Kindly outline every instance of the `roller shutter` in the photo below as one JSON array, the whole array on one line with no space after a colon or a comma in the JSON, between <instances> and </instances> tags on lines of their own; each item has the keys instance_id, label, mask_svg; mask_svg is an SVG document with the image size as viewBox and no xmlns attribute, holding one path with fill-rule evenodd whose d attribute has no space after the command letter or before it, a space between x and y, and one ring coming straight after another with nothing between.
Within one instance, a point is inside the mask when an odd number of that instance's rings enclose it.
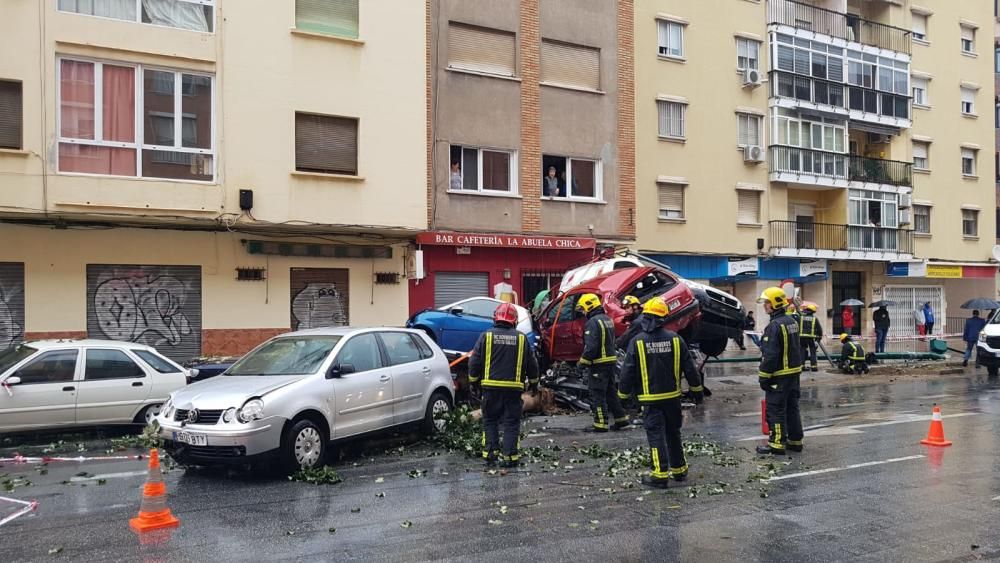
<instances>
[{"instance_id":1,"label":"roller shutter","mask_svg":"<svg viewBox=\"0 0 1000 563\"><path fill-rule=\"evenodd\" d=\"M465 273L445 272L437 272L434 279L435 287L434 291L435 309L465 299L475 297L490 297L489 274L484 272Z\"/></svg>"},{"instance_id":2,"label":"roller shutter","mask_svg":"<svg viewBox=\"0 0 1000 563\"><path fill-rule=\"evenodd\" d=\"M573 86L595 90L600 90L600 50L593 48L568 44L554 41L543 40L541 46L541 82Z\"/></svg>"},{"instance_id":3,"label":"roller shutter","mask_svg":"<svg viewBox=\"0 0 1000 563\"><path fill-rule=\"evenodd\" d=\"M349 325L349 269L315 268L292 268L290 274L291 297L290 301L292 330Z\"/></svg>"},{"instance_id":4,"label":"roller shutter","mask_svg":"<svg viewBox=\"0 0 1000 563\"><path fill-rule=\"evenodd\" d=\"M24 281L24 263L6 263L0 262L0 351L23 341L25 322Z\"/></svg>"},{"instance_id":5,"label":"roller shutter","mask_svg":"<svg viewBox=\"0 0 1000 563\"><path fill-rule=\"evenodd\" d=\"M515 76L515 34L508 32L483 28L451 22L448 27L448 67L505 76Z\"/></svg>"}]
</instances>

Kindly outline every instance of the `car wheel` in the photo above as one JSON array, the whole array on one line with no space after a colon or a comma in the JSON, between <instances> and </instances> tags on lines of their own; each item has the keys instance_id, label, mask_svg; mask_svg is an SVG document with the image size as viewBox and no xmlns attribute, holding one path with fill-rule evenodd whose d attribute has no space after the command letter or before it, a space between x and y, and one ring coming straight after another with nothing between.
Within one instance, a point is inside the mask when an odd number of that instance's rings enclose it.
<instances>
[{"instance_id":1,"label":"car wheel","mask_svg":"<svg viewBox=\"0 0 1000 563\"><path fill-rule=\"evenodd\" d=\"M436 391L431 397L427 406L424 419L422 423L422 432L427 435L432 435L444 430L445 421L439 418L452 410L451 398L444 391Z\"/></svg>"},{"instance_id":2,"label":"car wheel","mask_svg":"<svg viewBox=\"0 0 1000 563\"><path fill-rule=\"evenodd\" d=\"M322 465L326 452L327 442L324 432L316 424L309 420L300 420L287 429L282 441L282 464L288 472L297 471L300 467L316 467Z\"/></svg>"},{"instance_id":3,"label":"car wheel","mask_svg":"<svg viewBox=\"0 0 1000 563\"><path fill-rule=\"evenodd\" d=\"M136 416L134 420L134 424L141 424L148 425L152 423L155 417L159 415L162 404L157 403L157 404L150 405L141 410Z\"/></svg>"},{"instance_id":4,"label":"car wheel","mask_svg":"<svg viewBox=\"0 0 1000 563\"><path fill-rule=\"evenodd\" d=\"M710 357L716 357L722 354L725 350L728 343L728 339L714 339L701 342L699 348L702 353Z\"/></svg>"},{"instance_id":5,"label":"car wheel","mask_svg":"<svg viewBox=\"0 0 1000 563\"><path fill-rule=\"evenodd\" d=\"M987 366L987 370L988 376L993 377L997 377L1000 372L1000 367L996 366Z\"/></svg>"}]
</instances>

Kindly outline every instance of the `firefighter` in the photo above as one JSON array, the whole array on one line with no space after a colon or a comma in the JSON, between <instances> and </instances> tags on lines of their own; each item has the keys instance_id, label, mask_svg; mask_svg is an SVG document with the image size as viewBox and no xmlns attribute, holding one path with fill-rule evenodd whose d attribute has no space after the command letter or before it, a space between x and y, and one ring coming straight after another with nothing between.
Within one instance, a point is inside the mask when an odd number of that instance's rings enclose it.
<instances>
[{"instance_id":1,"label":"firefighter","mask_svg":"<svg viewBox=\"0 0 1000 563\"><path fill-rule=\"evenodd\" d=\"M621 301L627 313L623 320L627 325L627 329L616 341L616 348L615 381L620 385L620 375L628 347L634 337L639 333L641 325L640 320L643 306L639 299L629 294ZM638 416L641 412L641 406L632 398L628 400L622 400L623 407L628 415L632 425L641 425L642 421Z\"/></svg>"},{"instance_id":2,"label":"firefighter","mask_svg":"<svg viewBox=\"0 0 1000 563\"><path fill-rule=\"evenodd\" d=\"M519 463L519 442L522 413L522 393L526 387L532 390L537 389L539 381L538 367L531 347L525 335L515 329L518 315L515 305L503 303L494 311L494 327L483 333L478 339L469 362L469 381L482 387L482 409L484 429L482 440L483 448L482 454L487 466L496 466L500 449L500 424L503 428L502 467L516 467Z\"/></svg>"},{"instance_id":3,"label":"firefighter","mask_svg":"<svg viewBox=\"0 0 1000 563\"><path fill-rule=\"evenodd\" d=\"M785 455L786 448L795 451L802 451L803 432L799 407L800 389L800 376L802 369L802 353L799 335L799 325L794 316L786 312L789 302L784 291L776 286L764 290L758 300L770 317L770 321L763 333L759 374L759 386L765 391L766 409L766 418L770 431L768 444L756 447L757 454Z\"/></svg>"},{"instance_id":4,"label":"firefighter","mask_svg":"<svg viewBox=\"0 0 1000 563\"><path fill-rule=\"evenodd\" d=\"M802 308L803 312L799 322L800 330L800 338L803 355L803 371L805 371L805 360L809 360L811 372L818 372L817 351L818 343L823 335L823 330L819 320L814 316L817 311L817 306L812 303L806 303Z\"/></svg>"},{"instance_id":5,"label":"firefighter","mask_svg":"<svg viewBox=\"0 0 1000 563\"><path fill-rule=\"evenodd\" d=\"M640 332L629 345L622 373L621 397L635 396L644 407L644 422L652 460L652 472L643 478L643 483L652 487L666 488L670 479L685 481L688 471L681 439L682 414L680 380L682 371L696 403L701 403L703 396L702 380L684 340L677 334L663 327L670 309L662 299L655 298L646 302L640 322Z\"/></svg>"},{"instance_id":6,"label":"firefighter","mask_svg":"<svg viewBox=\"0 0 1000 563\"><path fill-rule=\"evenodd\" d=\"M583 338L583 352L579 363L583 370L583 376L588 385L594 419L593 426L587 429L588 432L606 432L611 428L619 430L629 426L629 420L618 396L614 376L616 357L614 348L615 344L615 333L613 321L607 316L598 296L588 292L580 297L575 309L587 317ZM609 421L609 409L613 420Z\"/></svg>"},{"instance_id":7,"label":"firefighter","mask_svg":"<svg viewBox=\"0 0 1000 563\"><path fill-rule=\"evenodd\" d=\"M843 345L840 362L840 366L843 373L848 374L852 374L869 373L869 368L866 359L865 351L861 344L854 342L852 337L846 333L840 334L840 341Z\"/></svg>"}]
</instances>

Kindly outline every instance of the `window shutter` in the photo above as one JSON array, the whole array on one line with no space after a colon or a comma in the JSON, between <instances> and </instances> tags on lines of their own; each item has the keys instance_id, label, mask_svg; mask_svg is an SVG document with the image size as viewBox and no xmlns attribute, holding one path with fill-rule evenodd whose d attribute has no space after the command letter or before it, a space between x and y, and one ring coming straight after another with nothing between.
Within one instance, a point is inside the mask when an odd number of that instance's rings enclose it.
<instances>
[{"instance_id":1,"label":"window shutter","mask_svg":"<svg viewBox=\"0 0 1000 563\"><path fill-rule=\"evenodd\" d=\"M600 90L600 50L593 48L543 40L541 47L541 81L557 84L576 86L596 90Z\"/></svg>"},{"instance_id":2,"label":"window shutter","mask_svg":"<svg viewBox=\"0 0 1000 563\"><path fill-rule=\"evenodd\" d=\"M913 155L914 159L920 158L927 159L928 155L927 144L920 142L913 142Z\"/></svg>"},{"instance_id":3,"label":"window shutter","mask_svg":"<svg viewBox=\"0 0 1000 563\"><path fill-rule=\"evenodd\" d=\"M658 184L659 210L659 216L662 218L684 218L684 213L683 205L684 203L684 186L673 184Z\"/></svg>"},{"instance_id":4,"label":"window shutter","mask_svg":"<svg viewBox=\"0 0 1000 563\"><path fill-rule=\"evenodd\" d=\"M974 41L974 29L968 27L962 26L961 29L961 38L965 40Z\"/></svg>"},{"instance_id":5,"label":"window shutter","mask_svg":"<svg viewBox=\"0 0 1000 563\"><path fill-rule=\"evenodd\" d=\"M975 95L974 91L970 89L966 88L961 88L961 98L962 102L966 102L972 104L974 103Z\"/></svg>"},{"instance_id":6,"label":"window shutter","mask_svg":"<svg viewBox=\"0 0 1000 563\"><path fill-rule=\"evenodd\" d=\"M358 8L359 0L296 0L296 28L306 31L343 36L353 38L358 38Z\"/></svg>"},{"instance_id":7,"label":"window shutter","mask_svg":"<svg viewBox=\"0 0 1000 563\"><path fill-rule=\"evenodd\" d=\"M972 149L962 148L961 150L961 154L963 159L974 159L974 152Z\"/></svg>"},{"instance_id":8,"label":"window shutter","mask_svg":"<svg viewBox=\"0 0 1000 563\"><path fill-rule=\"evenodd\" d=\"M357 175L358 170L357 159L358 119L308 114L296 113L296 130L295 134L296 170L323 173Z\"/></svg>"},{"instance_id":9,"label":"window shutter","mask_svg":"<svg viewBox=\"0 0 1000 563\"><path fill-rule=\"evenodd\" d=\"M515 76L515 34L507 32L487 29L449 22L448 49L449 53L448 60L449 67L507 76Z\"/></svg>"},{"instance_id":10,"label":"window shutter","mask_svg":"<svg viewBox=\"0 0 1000 563\"><path fill-rule=\"evenodd\" d=\"M738 215L737 222L741 224L760 224L760 192L751 190L738 190Z\"/></svg>"},{"instance_id":11,"label":"window shutter","mask_svg":"<svg viewBox=\"0 0 1000 563\"><path fill-rule=\"evenodd\" d=\"M20 82L8 81L0 81L0 148L22 149L22 86Z\"/></svg>"},{"instance_id":12,"label":"window shutter","mask_svg":"<svg viewBox=\"0 0 1000 563\"><path fill-rule=\"evenodd\" d=\"M917 14L913 14L912 19L912 31L915 35L920 36L926 36L927 32L926 28L927 26L927 18L925 15Z\"/></svg>"}]
</instances>

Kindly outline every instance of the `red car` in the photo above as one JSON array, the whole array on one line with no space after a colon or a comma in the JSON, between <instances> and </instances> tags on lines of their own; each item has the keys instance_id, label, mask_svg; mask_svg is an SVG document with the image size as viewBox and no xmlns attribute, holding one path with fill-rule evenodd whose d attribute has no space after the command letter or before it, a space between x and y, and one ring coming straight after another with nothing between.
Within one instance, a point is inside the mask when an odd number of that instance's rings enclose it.
<instances>
[{"instance_id":1,"label":"red car","mask_svg":"<svg viewBox=\"0 0 1000 563\"><path fill-rule=\"evenodd\" d=\"M553 299L539 315L537 321L541 339L540 355L546 365L557 361L576 362L582 353L583 332L586 319L575 315L576 303L580 296L587 293L593 293L599 296L604 308L615 324L616 334L621 335L626 328L623 322L626 312L622 307L622 299L628 295L636 296L643 303L656 296L662 296L669 306L670 312L666 327L689 338L700 317L699 304L691 289L670 272L654 267L638 267L613 271L586 281Z\"/></svg>"}]
</instances>

